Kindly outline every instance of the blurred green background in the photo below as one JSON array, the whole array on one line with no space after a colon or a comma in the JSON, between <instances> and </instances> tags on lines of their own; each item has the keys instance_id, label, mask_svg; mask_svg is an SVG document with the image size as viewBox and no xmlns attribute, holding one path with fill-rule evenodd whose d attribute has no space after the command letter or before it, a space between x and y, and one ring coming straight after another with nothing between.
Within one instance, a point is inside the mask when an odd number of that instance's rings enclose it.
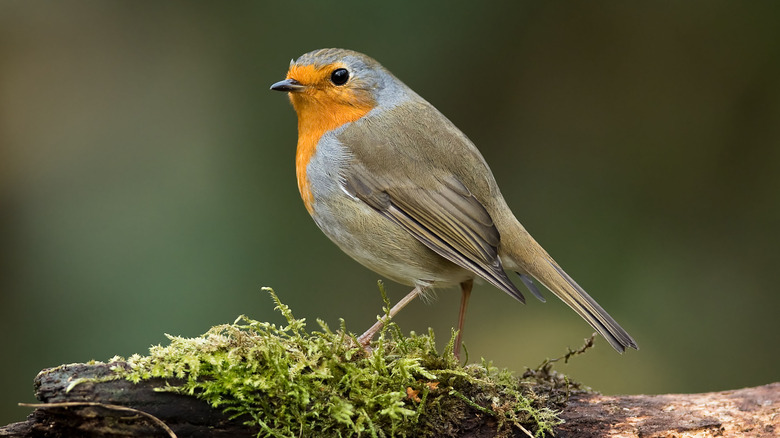
<instances>
[{"instance_id":1,"label":"blurred green background","mask_svg":"<svg viewBox=\"0 0 780 438\"><path fill-rule=\"evenodd\" d=\"M537 239L637 340L642 350L619 356L600 338L596 350L558 369L605 393L653 393L710 391L768 383L780 379L780 297L776 277L780 251L780 2L515 2L497 3L357 2L41 2L1 1L0 10L0 332L2 336L0 423L22 420L29 410L15 404L34 401L32 379L42 367L146 352L149 345L166 342L164 333L193 336L244 313L258 319L282 322L261 286L272 286L300 318L322 319L335 327L341 317L357 333L372 323L381 306L375 275L341 253L314 225L299 200L294 173L296 117L285 96L267 88L284 77L290 58L320 47L346 47L372 55L437 107L478 144L516 214ZM579 345L593 331L557 299L521 305L487 284L476 287L466 324L466 343L473 361L483 356L518 372ZM413 303L396 319L404 331L434 328L442 345L456 321L459 291L443 290L434 304ZM387 282L391 300L398 300L408 288Z\"/></svg>"}]
</instances>

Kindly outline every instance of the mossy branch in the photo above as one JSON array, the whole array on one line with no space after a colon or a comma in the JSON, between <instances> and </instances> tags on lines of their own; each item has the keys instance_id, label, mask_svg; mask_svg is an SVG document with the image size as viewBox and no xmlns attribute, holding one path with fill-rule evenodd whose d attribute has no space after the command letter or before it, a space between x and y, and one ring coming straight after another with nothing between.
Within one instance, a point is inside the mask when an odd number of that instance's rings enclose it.
<instances>
[{"instance_id":1,"label":"mossy branch","mask_svg":"<svg viewBox=\"0 0 780 438\"><path fill-rule=\"evenodd\" d=\"M271 289L267 289L287 323L283 327L241 316L232 324L219 325L197 338L170 337L169 345L152 347L148 355L113 359L107 364L99 363L67 365L43 371L36 377L36 396L45 404L36 406L28 421L0 429L0 436L207 436L269 436L273 437L324 436L546 436L557 430L559 436L604 436L586 434L582 420L588 420L592 430L616 430L622 422L635 428L640 422L626 423L627 415L650 415L641 409L658 407L658 400L675 401L642 396L630 400L634 410L608 409L598 403L599 397L552 370L553 363L581 354L592 346L592 337L582 348L528 370L519 378L486 362L461 366L452 354L452 337L441 355L437 351L433 334L404 336L398 326L390 322L372 345L370 354L357 344L343 322L336 332L319 320L319 329L308 333L304 319L298 319ZM685 420L699 428L724 427L717 417L694 422L689 415ZM768 402L777 411L780 404L779 386L770 387ZM601 406L602 411L596 418L587 413ZM780 421L776 415L767 420L770 425ZM652 414L670 415L666 408ZM766 402L755 405L765 410Z\"/></svg>"}]
</instances>

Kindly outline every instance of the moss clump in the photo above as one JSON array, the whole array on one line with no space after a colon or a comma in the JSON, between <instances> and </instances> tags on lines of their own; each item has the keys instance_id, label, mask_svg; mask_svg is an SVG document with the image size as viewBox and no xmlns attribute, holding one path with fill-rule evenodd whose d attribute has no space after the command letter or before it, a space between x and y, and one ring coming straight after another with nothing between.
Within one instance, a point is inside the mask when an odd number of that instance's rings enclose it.
<instances>
[{"instance_id":1,"label":"moss clump","mask_svg":"<svg viewBox=\"0 0 780 438\"><path fill-rule=\"evenodd\" d=\"M287 321L285 327L240 316L233 324L218 325L198 338L169 337L171 345L151 347L149 356L134 355L126 360L126 365L113 368L117 375L135 382L151 378L177 378L175 384L160 389L195 396L259 429L259 436L287 437L294 436L448 436L462 433L464 427L476 427L479 417L492 417L497 435L510 435L514 426L538 436L551 433L553 427L561 422L556 413L571 386L548 368L527 372L523 380L484 361L461 367L452 354L453 337L440 355L437 351L433 334L404 336L395 324L389 323L372 345L373 351L368 353L358 346L354 336L343 329L334 332L319 320L320 331L306 332L305 320L296 318L269 288L277 307Z\"/></svg>"}]
</instances>

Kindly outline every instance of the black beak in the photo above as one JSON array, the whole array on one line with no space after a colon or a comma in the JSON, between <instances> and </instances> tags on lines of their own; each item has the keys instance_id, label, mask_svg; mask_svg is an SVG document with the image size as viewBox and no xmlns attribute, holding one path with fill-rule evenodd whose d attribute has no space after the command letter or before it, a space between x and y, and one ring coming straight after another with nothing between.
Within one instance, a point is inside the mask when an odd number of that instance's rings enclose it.
<instances>
[{"instance_id":1,"label":"black beak","mask_svg":"<svg viewBox=\"0 0 780 438\"><path fill-rule=\"evenodd\" d=\"M287 79L274 83L270 88L271 90L287 92L298 92L304 90L306 87L294 79Z\"/></svg>"}]
</instances>

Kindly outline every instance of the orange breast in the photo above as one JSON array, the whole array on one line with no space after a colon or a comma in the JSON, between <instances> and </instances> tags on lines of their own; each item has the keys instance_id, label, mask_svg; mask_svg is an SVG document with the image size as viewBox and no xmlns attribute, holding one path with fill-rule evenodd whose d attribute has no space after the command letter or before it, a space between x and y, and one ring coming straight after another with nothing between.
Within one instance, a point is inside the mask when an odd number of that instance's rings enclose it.
<instances>
[{"instance_id":1,"label":"orange breast","mask_svg":"<svg viewBox=\"0 0 780 438\"><path fill-rule=\"evenodd\" d=\"M298 93L294 92L290 93L290 97L298 116L298 140L296 158L296 169L299 192L309 213L313 214L313 197L307 173L307 167L315 152L318 143L324 134L345 124L356 121L367 114L374 106L373 99L367 99L346 88L322 88L318 87ZM298 71L295 77L305 76ZM303 84L307 82L299 79Z\"/></svg>"}]
</instances>

